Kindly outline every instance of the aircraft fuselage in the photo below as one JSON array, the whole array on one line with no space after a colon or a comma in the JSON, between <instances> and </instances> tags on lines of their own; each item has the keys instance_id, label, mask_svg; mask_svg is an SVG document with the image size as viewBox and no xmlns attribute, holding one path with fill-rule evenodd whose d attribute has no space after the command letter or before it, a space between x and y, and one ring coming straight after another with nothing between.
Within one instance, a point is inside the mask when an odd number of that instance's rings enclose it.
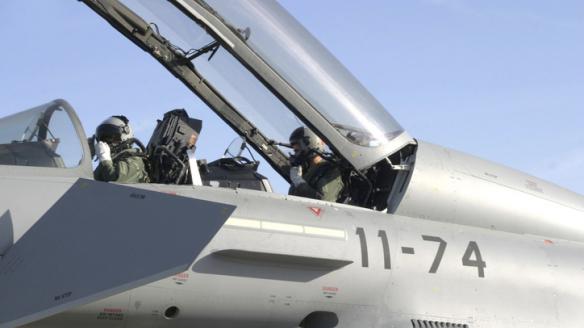
<instances>
[{"instance_id":1,"label":"aircraft fuselage","mask_svg":"<svg viewBox=\"0 0 584 328\"><path fill-rule=\"evenodd\" d=\"M336 319L338 327L435 327L449 323L456 327L576 327L584 318L579 306L584 300L584 291L578 287L584 283L584 245L577 242L511 233L467 226L391 215L347 206L252 191L196 187L141 185L142 188L237 205L236 211L187 272L35 323L31 327L58 327L76 325L87 327L295 327L312 312L331 326ZM54 179L54 193L34 187L38 182L12 178L14 184L29 183L29 197L43 193L47 204L63 190L72 183L72 179ZM13 194L11 204L16 223L23 216L18 203L22 196Z\"/></svg>"}]
</instances>

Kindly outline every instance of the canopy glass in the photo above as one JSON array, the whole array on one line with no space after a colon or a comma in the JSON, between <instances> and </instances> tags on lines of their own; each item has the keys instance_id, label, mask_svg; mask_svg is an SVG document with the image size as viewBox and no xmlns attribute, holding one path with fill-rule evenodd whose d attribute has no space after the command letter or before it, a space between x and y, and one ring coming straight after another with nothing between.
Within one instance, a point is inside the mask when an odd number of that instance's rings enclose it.
<instances>
[{"instance_id":1,"label":"canopy glass","mask_svg":"<svg viewBox=\"0 0 584 328\"><path fill-rule=\"evenodd\" d=\"M269 138L278 141L286 141L288 134L295 128L306 123L310 125L329 142L329 146L354 165L355 169L363 169L396 152L413 140L390 114L353 76L334 56L282 7L274 0L252 0L242 1L220 0L171 0L167 1L121 0L124 4L145 20L150 23L186 57L192 60L195 67L235 108ZM263 75L268 72L282 81L289 92L285 95ZM260 62L248 62L242 51L249 51L260 58ZM226 48L215 46L214 41L220 41ZM301 108L297 105L299 101L306 105Z\"/></svg>"},{"instance_id":2,"label":"canopy glass","mask_svg":"<svg viewBox=\"0 0 584 328\"><path fill-rule=\"evenodd\" d=\"M375 147L390 141L402 133L403 129L389 113L336 58L293 17L275 1L258 0L244 1L216 0L205 1L231 26L240 29L249 28L250 35L246 43L318 110L324 117L352 142L362 146Z\"/></svg>"}]
</instances>

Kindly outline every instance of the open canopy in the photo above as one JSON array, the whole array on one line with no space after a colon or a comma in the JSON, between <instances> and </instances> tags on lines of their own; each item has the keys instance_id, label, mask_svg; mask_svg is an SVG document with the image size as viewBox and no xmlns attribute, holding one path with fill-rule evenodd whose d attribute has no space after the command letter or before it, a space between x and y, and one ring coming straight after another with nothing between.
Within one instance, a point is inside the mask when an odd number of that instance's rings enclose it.
<instances>
[{"instance_id":1,"label":"open canopy","mask_svg":"<svg viewBox=\"0 0 584 328\"><path fill-rule=\"evenodd\" d=\"M232 1L228 0L171 0L167 1L137 0L121 0L126 8L120 8L116 1L88 0L90 6L97 4L110 10L98 11L109 20L125 20L134 26L134 34L142 28L151 30L172 48L173 55L185 61L208 86L213 98L194 85L190 87L240 134L252 139L257 133L262 137L251 142L282 174L281 158L285 152L272 141L287 142L288 135L298 126L305 125L310 127L325 140L331 149L358 170L367 168L401 149L414 141L373 96L353 77L351 73L300 24L275 1L267 0ZM181 61L158 58L168 68ZM236 119L224 109L228 107L241 118ZM186 78L178 71L178 77L189 84ZM221 101L212 101L218 96Z\"/></svg>"},{"instance_id":2,"label":"open canopy","mask_svg":"<svg viewBox=\"0 0 584 328\"><path fill-rule=\"evenodd\" d=\"M232 30L247 31L245 44L293 88L296 93L303 98L331 125L350 142L360 146L374 148L389 144L404 132L402 128L383 107L351 74L329 51L275 1L251 1L207 0L207 4L221 21ZM197 10L196 2L192 0L176 1L187 10ZM260 66L254 66L259 71Z\"/></svg>"}]
</instances>

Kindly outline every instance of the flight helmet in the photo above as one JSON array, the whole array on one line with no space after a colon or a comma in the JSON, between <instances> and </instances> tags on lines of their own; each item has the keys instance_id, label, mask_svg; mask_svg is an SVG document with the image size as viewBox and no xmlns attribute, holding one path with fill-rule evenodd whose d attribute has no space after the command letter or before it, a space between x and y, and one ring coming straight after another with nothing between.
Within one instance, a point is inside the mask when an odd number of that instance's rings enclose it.
<instances>
[{"instance_id":1,"label":"flight helmet","mask_svg":"<svg viewBox=\"0 0 584 328\"><path fill-rule=\"evenodd\" d=\"M104 142L111 146L117 146L125 143L129 140L134 138L133 130L129 124L129 120L124 116L120 115L118 116L112 116L104 121L97 127L96 132L96 140L99 141Z\"/></svg>"},{"instance_id":2,"label":"flight helmet","mask_svg":"<svg viewBox=\"0 0 584 328\"><path fill-rule=\"evenodd\" d=\"M318 135L308 128L304 127L299 127L292 132L289 138L290 145L294 148L295 152L291 160L299 164L316 156L320 153L323 153L325 149L324 143L323 142Z\"/></svg>"}]
</instances>

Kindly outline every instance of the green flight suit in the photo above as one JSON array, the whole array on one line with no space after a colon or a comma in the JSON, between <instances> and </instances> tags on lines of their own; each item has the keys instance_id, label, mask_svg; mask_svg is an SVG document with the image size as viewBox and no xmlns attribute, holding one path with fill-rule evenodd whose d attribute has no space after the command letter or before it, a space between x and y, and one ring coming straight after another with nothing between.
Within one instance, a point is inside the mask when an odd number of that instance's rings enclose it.
<instances>
[{"instance_id":1,"label":"green flight suit","mask_svg":"<svg viewBox=\"0 0 584 328\"><path fill-rule=\"evenodd\" d=\"M143 183L149 183L149 177L143 157L137 155L136 152L130 152L119 157L111 161L104 161L100 163L94 172L94 176L95 180L107 182L115 182L128 184Z\"/></svg>"},{"instance_id":2,"label":"green flight suit","mask_svg":"<svg viewBox=\"0 0 584 328\"><path fill-rule=\"evenodd\" d=\"M314 199L318 199L331 202L336 202L339 198L344 187L340 171L337 167L330 163L324 160L316 164L311 164L307 171L301 177L307 182L296 186L292 185L289 191L290 195L305 197Z\"/></svg>"}]
</instances>

